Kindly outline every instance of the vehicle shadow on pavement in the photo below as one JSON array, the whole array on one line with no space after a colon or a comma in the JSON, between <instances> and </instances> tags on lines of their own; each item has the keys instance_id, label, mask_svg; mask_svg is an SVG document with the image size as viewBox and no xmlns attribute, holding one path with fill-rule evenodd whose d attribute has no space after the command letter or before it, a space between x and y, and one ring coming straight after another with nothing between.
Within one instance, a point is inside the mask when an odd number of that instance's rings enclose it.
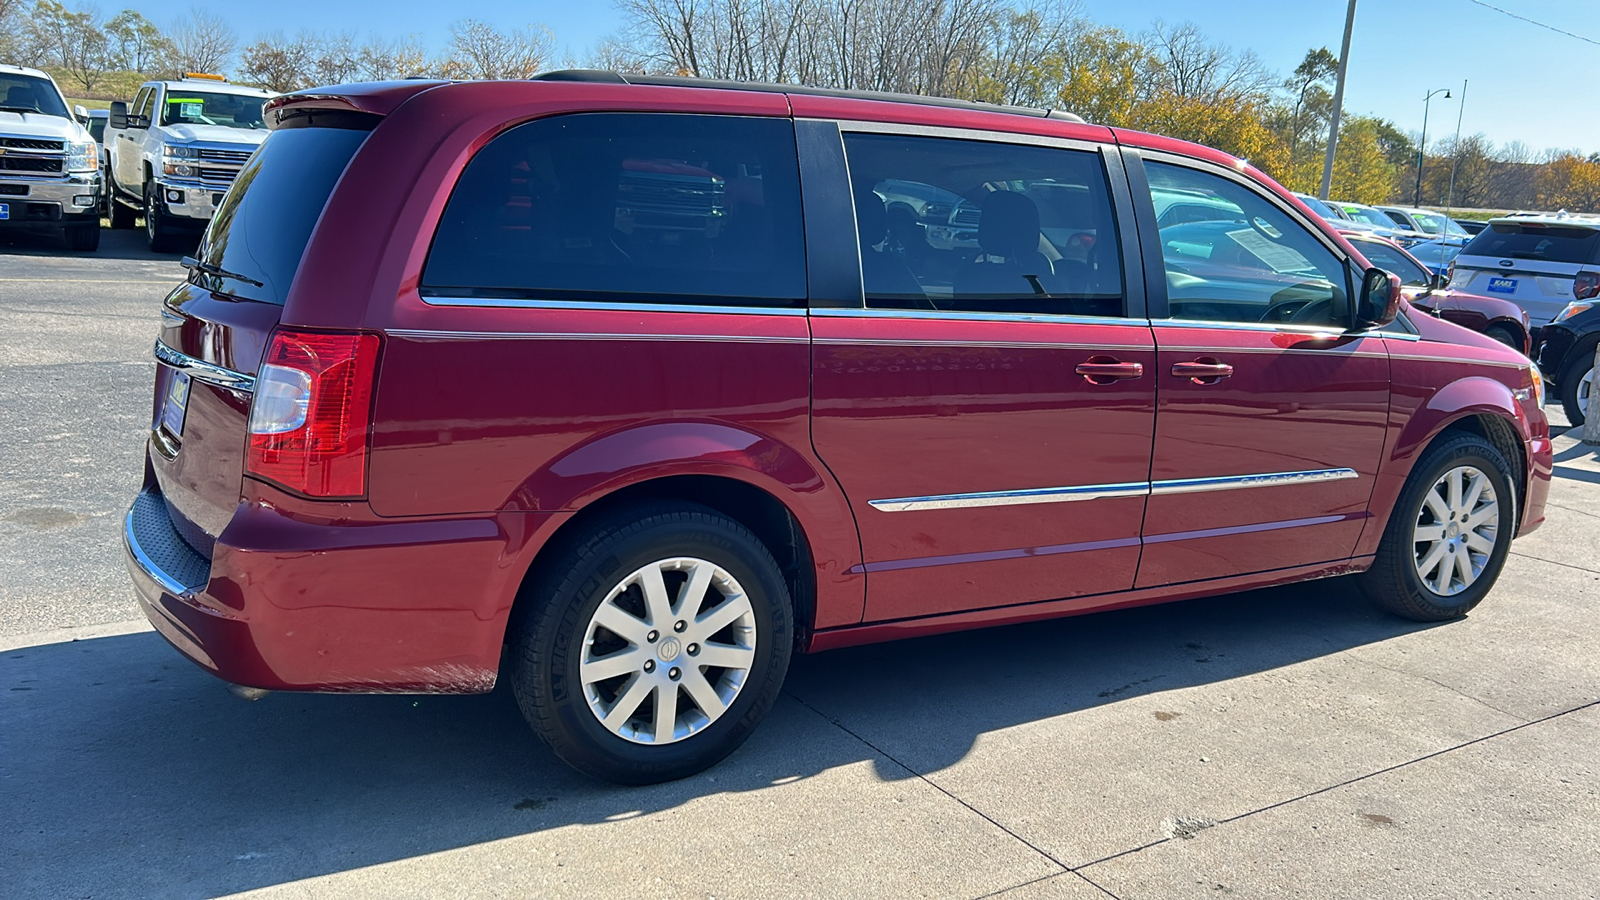
<instances>
[{"instance_id":1,"label":"vehicle shadow on pavement","mask_svg":"<svg viewBox=\"0 0 1600 900\"><path fill-rule=\"evenodd\" d=\"M177 253L157 253L150 250L142 227L134 229L113 231L103 224L99 248L95 251L78 253L67 250L59 237L47 233L17 232L0 235L0 255L47 257L63 257L69 259L113 259L175 262L184 255L193 254L194 246Z\"/></svg>"},{"instance_id":2,"label":"vehicle shadow on pavement","mask_svg":"<svg viewBox=\"0 0 1600 900\"><path fill-rule=\"evenodd\" d=\"M1347 578L1174 604L797 657L784 696L753 740L728 760L701 776L643 789L597 784L567 769L528 731L506 687L474 697L271 695L256 703L243 702L148 632L0 652L0 751L1 893L13 896L212 896L309 878L530 833L656 813L714 795L759 791L869 761L883 780L907 779L915 774L856 735L892 735L880 745L915 745L918 775L958 762L985 733L1170 690L1240 677L1383 640L1421 628L1370 610Z\"/></svg>"}]
</instances>

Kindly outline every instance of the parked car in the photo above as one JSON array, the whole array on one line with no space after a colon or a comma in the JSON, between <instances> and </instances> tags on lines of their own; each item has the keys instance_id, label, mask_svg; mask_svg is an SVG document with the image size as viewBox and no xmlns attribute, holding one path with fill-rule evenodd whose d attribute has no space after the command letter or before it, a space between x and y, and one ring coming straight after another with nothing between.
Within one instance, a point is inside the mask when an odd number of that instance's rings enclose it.
<instances>
[{"instance_id":1,"label":"parked car","mask_svg":"<svg viewBox=\"0 0 1600 900\"><path fill-rule=\"evenodd\" d=\"M1487 221L1482 220L1464 219L1457 219L1452 220L1470 236L1474 236L1484 230L1488 225Z\"/></svg>"},{"instance_id":2,"label":"parked car","mask_svg":"<svg viewBox=\"0 0 1600 900\"><path fill-rule=\"evenodd\" d=\"M108 216L110 207L109 183L109 149L105 142L105 132L109 115L109 110L93 109L87 111L88 118L83 123L97 144L100 161L102 191L100 193L100 212L102 217Z\"/></svg>"},{"instance_id":3,"label":"parked car","mask_svg":"<svg viewBox=\"0 0 1600 900\"><path fill-rule=\"evenodd\" d=\"M1364 226L1377 236L1396 241L1404 247L1429 239L1427 234L1409 229L1400 225L1379 209L1367 205L1343 201L1332 201L1331 205L1345 213L1351 223Z\"/></svg>"},{"instance_id":4,"label":"parked car","mask_svg":"<svg viewBox=\"0 0 1600 900\"><path fill-rule=\"evenodd\" d=\"M160 252L174 250L195 238L211 218L225 192L267 133L261 106L273 93L253 87L231 84L219 76L188 73L181 80L146 82L131 104L113 102L108 118L112 228L131 228L142 211L150 249Z\"/></svg>"},{"instance_id":5,"label":"parked car","mask_svg":"<svg viewBox=\"0 0 1600 900\"><path fill-rule=\"evenodd\" d=\"M1600 271L1600 219L1557 214L1552 215L1500 217L1490 221L1490 227L1472 239L1455 259L1451 287L1472 293L1503 297L1526 309L1536 331L1552 321L1571 301L1591 299L1580 295L1588 290L1588 279L1575 286L1580 276Z\"/></svg>"},{"instance_id":6,"label":"parked car","mask_svg":"<svg viewBox=\"0 0 1600 900\"><path fill-rule=\"evenodd\" d=\"M595 777L638 784L685 776L715 763L742 743L777 698L792 653L1109 609L1350 573L1381 608L1422 621L1454 620L1483 600L1514 539L1541 523L1553 463L1537 367L1509 347L1404 306L1401 286L1244 161L1182 141L1094 125L1061 113L897 96L584 72L500 82L413 81L321 88L268 101L269 136L235 182L163 309L144 482L123 525L129 569L146 616L179 651L223 679L258 690L470 693L508 680L530 725L564 760ZM618 231L618 184L639 160L709 173L725 185L717 228ZM895 250L879 185L893 178L936 186L979 209L979 250ZM1155 192L1200 194L1232 207L1231 223L1158 224ZM1041 214L1046 197L1077 209Z\"/></svg>"},{"instance_id":7,"label":"parked car","mask_svg":"<svg viewBox=\"0 0 1600 900\"><path fill-rule=\"evenodd\" d=\"M1449 242L1433 240L1414 243L1405 249L1419 262L1435 275L1444 277L1448 281L1451 265L1463 249L1462 245Z\"/></svg>"},{"instance_id":8,"label":"parked car","mask_svg":"<svg viewBox=\"0 0 1600 900\"><path fill-rule=\"evenodd\" d=\"M60 235L72 251L95 251L99 245L101 180L96 142L80 120L89 118L82 106L71 111L53 79L42 70L0 64L0 229L52 233Z\"/></svg>"},{"instance_id":9,"label":"parked car","mask_svg":"<svg viewBox=\"0 0 1600 900\"><path fill-rule=\"evenodd\" d=\"M1540 366L1552 385L1570 424L1577 426L1583 425L1586 419L1593 382L1593 368L1596 346L1600 344L1600 309L1596 309L1600 295L1600 274L1585 272L1576 291L1582 298L1573 301L1542 329L1538 360Z\"/></svg>"},{"instance_id":10,"label":"parked car","mask_svg":"<svg viewBox=\"0 0 1600 900\"><path fill-rule=\"evenodd\" d=\"M1372 236L1347 235L1357 249L1370 263L1399 277L1407 300L1419 309L1483 334L1527 356L1531 351L1531 334L1526 311L1510 301L1451 290L1445 287L1446 277L1432 271L1413 255L1393 242Z\"/></svg>"},{"instance_id":11,"label":"parked car","mask_svg":"<svg viewBox=\"0 0 1600 900\"><path fill-rule=\"evenodd\" d=\"M1436 211L1412 207L1382 206L1377 208L1384 213L1394 222L1403 228L1426 235L1431 239L1464 244L1471 236L1452 219Z\"/></svg>"}]
</instances>

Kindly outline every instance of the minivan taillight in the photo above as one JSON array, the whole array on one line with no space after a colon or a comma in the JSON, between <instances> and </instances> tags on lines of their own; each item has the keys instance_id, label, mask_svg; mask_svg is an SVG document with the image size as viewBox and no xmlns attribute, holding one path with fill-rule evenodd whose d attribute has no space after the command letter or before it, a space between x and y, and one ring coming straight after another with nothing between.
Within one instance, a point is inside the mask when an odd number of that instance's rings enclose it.
<instances>
[{"instance_id":1,"label":"minivan taillight","mask_svg":"<svg viewBox=\"0 0 1600 900\"><path fill-rule=\"evenodd\" d=\"M329 333L277 330L273 334L257 377L250 413L246 472L310 497L357 497L364 494L373 383L381 339L370 333Z\"/></svg>"},{"instance_id":2,"label":"minivan taillight","mask_svg":"<svg viewBox=\"0 0 1600 900\"><path fill-rule=\"evenodd\" d=\"M1576 300L1590 300L1600 295L1600 272L1588 271L1577 272L1575 277L1573 291Z\"/></svg>"}]
</instances>

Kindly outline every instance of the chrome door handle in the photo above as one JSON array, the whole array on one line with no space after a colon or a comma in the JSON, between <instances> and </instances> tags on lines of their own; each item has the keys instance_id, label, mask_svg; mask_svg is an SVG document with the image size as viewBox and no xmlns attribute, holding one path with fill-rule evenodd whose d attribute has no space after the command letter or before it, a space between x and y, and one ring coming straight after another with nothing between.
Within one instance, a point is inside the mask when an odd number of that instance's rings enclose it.
<instances>
[{"instance_id":1,"label":"chrome door handle","mask_svg":"<svg viewBox=\"0 0 1600 900\"><path fill-rule=\"evenodd\" d=\"M1213 384L1232 375L1235 367L1211 358L1203 358L1194 361L1174 363L1171 372L1176 377L1187 378L1197 384Z\"/></svg>"},{"instance_id":2,"label":"chrome door handle","mask_svg":"<svg viewBox=\"0 0 1600 900\"><path fill-rule=\"evenodd\" d=\"M1110 384L1120 380L1141 378L1143 374L1143 367L1141 363L1120 361L1107 357L1093 357L1075 366L1075 372L1093 384Z\"/></svg>"}]
</instances>

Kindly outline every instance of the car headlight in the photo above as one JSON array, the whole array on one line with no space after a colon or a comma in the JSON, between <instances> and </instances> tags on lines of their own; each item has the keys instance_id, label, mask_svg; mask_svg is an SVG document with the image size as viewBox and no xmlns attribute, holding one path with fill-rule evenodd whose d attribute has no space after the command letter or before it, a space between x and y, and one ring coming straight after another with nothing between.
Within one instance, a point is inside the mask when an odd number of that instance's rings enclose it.
<instances>
[{"instance_id":1,"label":"car headlight","mask_svg":"<svg viewBox=\"0 0 1600 900\"><path fill-rule=\"evenodd\" d=\"M1591 302L1583 301L1574 301L1566 305L1553 321L1560 322L1591 309L1595 305Z\"/></svg>"},{"instance_id":2,"label":"car headlight","mask_svg":"<svg viewBox=\"0 0 1600 900\"><path fill-rule=\"evenodd\" d=\"M99 168L99 157L97 145L93 140L80 142L67 142L66 147L65 171L71 173L94 172Z\"/></svg>"},{"instance_id":3,"label":"car headlight","mask_svg":"<svg viewBox=\"0 0 1600 900\"><path fill-rule=\"evenodd\" d=\"M199 171L192 163L198 156L198 151L194 148L183 146L175 146L169 145L163 148L163 172L167 175L182 177L195 177Z\"/></svg>"}]
</instances>

